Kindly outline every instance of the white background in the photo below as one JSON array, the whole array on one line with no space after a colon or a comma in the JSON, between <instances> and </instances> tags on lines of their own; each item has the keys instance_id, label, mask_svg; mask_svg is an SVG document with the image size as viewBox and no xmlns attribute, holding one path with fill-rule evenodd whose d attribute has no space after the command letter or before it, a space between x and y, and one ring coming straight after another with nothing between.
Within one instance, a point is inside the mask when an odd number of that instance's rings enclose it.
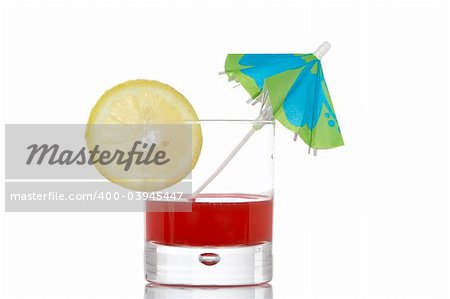
<instances>
[{"instance_id":1,"label":"white background","mask_svg":"<svg viewBox=\"0 0 450 299\"><path fill-rule=\"evenodd\" d=\"M449 36L449 6L444 2L367 2L363 1L297 2L153 2L46 2L37 3L25 2L3 2L1 8L1 110L3 123L84 123L97 98L107 89L120 82L137 78L157 79L176 87L191 101L201 118L254 118L256 111L244 103L247 98L245 91L239 88L234 89L216 72L221 71L227 52L312 52L325 39L334 46L323 60L324 71L346 143L344 147L319 153L318 159L308 156L305 144L292 142L292 134L278 125L276 144L275 277L272 283L275 298L369 298L442 299L450 297L449 250ZM141 213L1 213L3 298L142 298L145 282L143 276L143 221Z\"/></svg>"}]
</instances>

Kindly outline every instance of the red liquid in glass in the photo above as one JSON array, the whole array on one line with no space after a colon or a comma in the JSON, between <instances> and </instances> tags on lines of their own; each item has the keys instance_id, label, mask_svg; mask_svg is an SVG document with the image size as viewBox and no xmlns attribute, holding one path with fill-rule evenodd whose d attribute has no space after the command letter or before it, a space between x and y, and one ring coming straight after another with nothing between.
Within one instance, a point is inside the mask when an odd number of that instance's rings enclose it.
<instances>
[{"instance_id":1,"label":"red liquid in glass","mask_svg":"<svg viewBox=\"0 0 450 299\"><path fill-rule=\"evenodd\" d=\"M146 240L166 245L209 246L222 246L255 245L272 240L272 222L273 200L269 197L264 198L244 195L219 195L203 195L201 199L208 198L213 199L217 202L196 201L191 203L181 202L152 201L147 203L150 212L146 212ZM192 212L180 212L187 205L192 205ZM218 198L223 201L217 203Z\"/></svg>"}]
</instances>

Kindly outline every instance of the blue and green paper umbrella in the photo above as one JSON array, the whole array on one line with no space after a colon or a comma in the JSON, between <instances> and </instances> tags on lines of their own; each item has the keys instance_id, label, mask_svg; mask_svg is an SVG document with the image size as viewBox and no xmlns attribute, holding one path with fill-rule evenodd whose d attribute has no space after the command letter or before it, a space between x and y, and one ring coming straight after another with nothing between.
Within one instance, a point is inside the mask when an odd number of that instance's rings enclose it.
<instances>
[{"instance_id":1,"label":"blue and green paper umbrella","mask_svg":"<svg viewBox=\"0 0 450 299\"><path fill-rule=\"evenodd\" d=\"M228 54L225 64L225 72L231 80L239 82L251 96L250 102L262 104L258 119L276 119L287 128L295 133L295 140L299 135L305 143L316 152L317 149L326 149L338 147L344 144L339 126L324 77L320 60L332 45L325 41L313 54ZM216 170L193 194L199 194L226 166L258 129L254 125L241 141Z\"/></svg>"},{"instance_id":2,"label":"blue and green paper umbrella","mask_svg":"<svg viewBox=\"0 0 450 299\"><path fill-rule=\"evenodd\" d=\"M251 96L250 101L254 103L261 102L266 108L270 108L274 118L290 130L300 137L312 149L326 149L338 147L344 144L340 129L324 77L320 60L330 47L330 43L324 42L313 54L228 54L225 64L225 72L231 80L239 82Z\"/></svg>"}]
</instances>

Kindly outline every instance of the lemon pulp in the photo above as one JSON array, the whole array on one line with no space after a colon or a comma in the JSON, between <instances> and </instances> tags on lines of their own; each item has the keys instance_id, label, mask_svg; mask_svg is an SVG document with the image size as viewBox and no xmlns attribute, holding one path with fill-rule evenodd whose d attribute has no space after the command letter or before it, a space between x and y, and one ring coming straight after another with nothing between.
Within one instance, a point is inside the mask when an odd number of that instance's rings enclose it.
<instances>
[{"instance_id":1,"label":"lemon pulp","mask_svg":"<svg viewBox=\"0 0 450 299\"><path fill-rule=\"evenodd\" d=\"M103 151L108 151L112 154L120 150L125 154L131 150L136 142L140 142L138 149L143 153L141 158L150 156L149 149L154 144L153 155L158 151L164 152L164 159L169 161L163 165L151 164L139 164L134 161L126 171L124 165L114 161L107 163L94 163L99 172L107 179L126 188L139 191L154 191L164 189L180 181L190 173L198 160L202 145L202 136L197 114L187 99L175 89L166 84L151 80L132 80L120 84L105 92L92 109L86 129L86 141L90 152L97 146ZM148 145L145 149L144 144Z\"/></svg>"}]
</instances>

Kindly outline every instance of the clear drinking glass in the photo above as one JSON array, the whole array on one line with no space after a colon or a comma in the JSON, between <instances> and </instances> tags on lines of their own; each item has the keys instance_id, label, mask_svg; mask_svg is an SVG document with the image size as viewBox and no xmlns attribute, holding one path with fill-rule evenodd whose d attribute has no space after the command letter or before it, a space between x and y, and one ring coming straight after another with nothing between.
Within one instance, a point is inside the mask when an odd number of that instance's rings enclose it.
<instances>
[{"instance_id":1,"label":"clear drinking glass","mask_svg":"<svg viewBox=\"0 0 450 299\"><path fill-rule=\"evenodd\" d=\"M186 201L167 201L148 204L158 205L158 209L148 209L145 215L146 228L145 241L145 275L147 280L161 284L184 285L214 285L221 286L261 284L270 281L272 277L272 226L273 204L273 153L274 121L201 120L191 123L202 127L203 145L199 160L192 173L192 192ZM242 147L216 177L200 192L195 192L219 167L226 158L242 143Z\"/></svg>"}]
</instances>

